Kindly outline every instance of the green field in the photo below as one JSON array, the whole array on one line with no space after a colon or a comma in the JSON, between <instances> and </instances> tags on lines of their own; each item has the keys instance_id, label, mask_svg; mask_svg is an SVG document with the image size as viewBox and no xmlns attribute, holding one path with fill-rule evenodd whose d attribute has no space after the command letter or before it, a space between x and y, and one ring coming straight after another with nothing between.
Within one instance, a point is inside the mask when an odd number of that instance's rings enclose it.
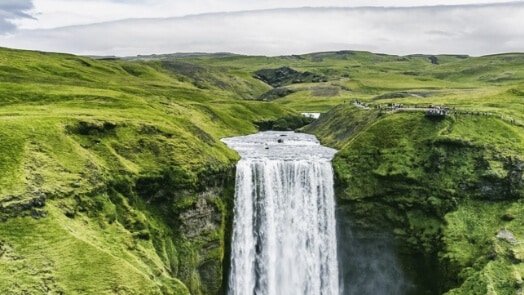
<instances>
[{"instance_id":1,"label":"green field","mask_svg":"<svg viewBox=\"0 0 524 295\"><path fill-rule=\"evenodd\" d=\"M275 100L274 102L288 106L298 111L323 112L335 105L357 99L376 104L393 103L446 105L467 110L484 112L497 111L515 117L522 118L523 103L521 99L524 89L524 54L504 54L480 57L454 56L450 55L434 56L415 55L402 57L376 54L366 52L340 51L342 52L320 53L299 56L269 57L253 57L235 56L219 58L204 57L189 59L191 62L221 68L230 68L233 72L248 78L258 69L276 69L282 67L290 67L300 72L311 72L324 77L326 81L314 83L292 83L281 86L296 91L289 95ZM395 98L399 94L406 97ZM430 60L436 60L434 65Z\"/></svg>"}]
</instances>

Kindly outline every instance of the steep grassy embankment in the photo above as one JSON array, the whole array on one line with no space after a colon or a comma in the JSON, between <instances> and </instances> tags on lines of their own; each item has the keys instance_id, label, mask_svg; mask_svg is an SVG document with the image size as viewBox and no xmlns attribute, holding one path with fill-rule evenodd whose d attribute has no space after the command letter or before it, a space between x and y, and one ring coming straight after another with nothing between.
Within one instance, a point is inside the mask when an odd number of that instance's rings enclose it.
<instances>
[{"instance_id":1,"label":"steep grassy embankment","mask_svg":"<svg viewBox=\"0 0 524 295\"><path fill-rule=\"evenodd\" d=\"M427 117L422 112L382 114L377 110L365 110L349 105L339 105L305 130L316 133L324 142L341 149L334 160L337 183L337 198L340 211L348 211L351 221L345 223L370 237L388 232L398 241L397 250L404 270L416 286L414 294L515 294L523 287L524 267L524 178L524 129L497 116L456 114L445 117Z\"/></svg>"},{"instance_id":2,"label":"steep grassy embankment","mask_svg":"<svg viewBox=\"0 0 524 295\"><path fill-rule=\"evenodd\" d=\"M350 219L341 221L366 239L392 234L397 242L397 253L403 265L403 270L416 286L412 294L514 294L522 291L524 271L523 243L524 207L523 179L524 163L523 125L524 119L524 54L502 54L482 57L440 56L433 57L430 64L423 56L398 57L395 62L390 55L377 57L374 64L368 63L364 70L359 69L349 77L360 85L353 90L361 95L357 98L372 109L366 110L347 105L336 106L305 130L314 133L326 144L341 150L334 160L334 166L338 181L337 194L340 215ZM410 107L434 105L448 106L452 114L445 117L426 117L422 111L385 112L383 108L396 103ZM434 58L442 62L434 63Z\"/></svg>"},{"instance_id":3,"label":"steep grassy embankment","mask_svg":"<svg viewBox=\"0 0 524 295\"><path fill-rule=\"evenodd\" d=\"M223 264L227 265L227 235L234 185L234 163L239 157L218 140L222 137L255 132L254 122L270 121L291 113L278 105L242 100L241 96L247 91L257 91L253 81L227 77L212 68L204 69L197 67L195 75L187 64L155 61L146 62L100 61L69 55L0 49L0 294L217 294L223 286Z\"/></svg>"}]
</instances>

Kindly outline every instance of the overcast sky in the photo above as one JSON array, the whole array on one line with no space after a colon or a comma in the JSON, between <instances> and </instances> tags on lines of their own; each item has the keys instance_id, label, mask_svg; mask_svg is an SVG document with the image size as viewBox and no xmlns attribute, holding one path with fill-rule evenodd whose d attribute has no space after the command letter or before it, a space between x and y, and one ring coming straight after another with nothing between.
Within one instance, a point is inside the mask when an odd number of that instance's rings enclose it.
<instances>
[{"instance_id":1,"label":"overcast sky","mask_svg":"<svg viewBox=\"0 0 524 295\"><path fill-rule=\"evenodd\" d=\"M121 56L143 54L183 52L229 52L245 54L277 55L296 54L319 51L348 50L363 50L392 54L435 53L452 53L478 55L506 52L524 52L524 1L470 0L283 0L30 0L0 0L0 46L16 48L64 52L88 55L116 55Z\"/></svg>"}]
</instances>

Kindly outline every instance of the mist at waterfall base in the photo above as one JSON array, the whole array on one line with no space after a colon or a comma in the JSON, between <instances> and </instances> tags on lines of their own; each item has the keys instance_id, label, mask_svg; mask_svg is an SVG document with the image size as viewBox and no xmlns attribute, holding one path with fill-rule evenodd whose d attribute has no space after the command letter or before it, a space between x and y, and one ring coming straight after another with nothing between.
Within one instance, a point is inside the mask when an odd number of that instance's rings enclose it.
<instances>
[{"instance_id":1,"label":"mist at waterfall base","mask_svg":"<svg viewBox=\"0 0 524 295\"><path fill-rule=\"evenodd\" d=\"M234 217L228 295L294 295L328 295L409 294L411 286L405 279L393 250L392 240L386 235L367 235L352 229L347 215L339 210L336 215L343 221L335 221L335 209L333 177L331 162L336 150L321 146L314 136L299 133L267 131L247 136L222 139L226 144L242 156L237 165Z\"/></svg>"},{"instance_id":2,"label":"mist at waterfall base","mask_svg":"<svg viewBox=\"0 0 524 295\"><path fill-rule=\"evenodd\" d=\"M341 290L343 295L397 295L418 294L412 292L418 292L412 283L407 279L405 274L394 250L396 246L393 236L385 231L381 232L361 229L351 224L351 214L342 210L337 210L337 229L339 266Z\"/></svg>"}]
</instances>

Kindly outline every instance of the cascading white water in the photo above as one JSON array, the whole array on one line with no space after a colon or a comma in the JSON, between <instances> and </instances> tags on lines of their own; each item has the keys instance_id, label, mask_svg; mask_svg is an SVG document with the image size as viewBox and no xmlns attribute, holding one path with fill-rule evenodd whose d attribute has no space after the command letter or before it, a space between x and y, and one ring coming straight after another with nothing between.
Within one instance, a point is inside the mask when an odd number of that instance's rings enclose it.
<instances>
[{"instance_id":1,"label":"cascading white water","mask_svg":"<svg viewBox=\"0 0 524 295\"><path fill-rule=\"evenodd\" d=\"M333 176L331 162L336 150L321 146L314 136L290 132L262 132L254 135L223 139L226 144L240 153L241 159L237 165L234 220L229 287L228 295L294 295L314 294L339 295L336 232L333 187Z\"/></svg>"}]
</instances>

